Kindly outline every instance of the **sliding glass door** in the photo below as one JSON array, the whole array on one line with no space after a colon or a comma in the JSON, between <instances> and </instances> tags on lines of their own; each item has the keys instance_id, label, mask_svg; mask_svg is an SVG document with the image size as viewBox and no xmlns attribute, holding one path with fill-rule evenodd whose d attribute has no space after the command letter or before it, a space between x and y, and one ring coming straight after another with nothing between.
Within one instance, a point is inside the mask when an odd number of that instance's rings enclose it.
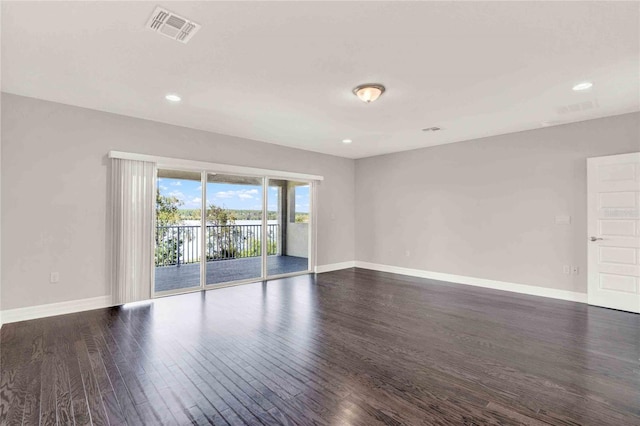
<instances>
[{"instance_id":1,"label":"sliding glass door","mask_svg":"<svg viewBox=\"0 0 640 426\"><path fill-rule=\"evenodd\" d=\"M207 177L206 192L206 285L216 285L242 281L259 279L263 277L262 258L263 188L263 178L217 174L208 173Z\"/></svg>"},{"instance_id":2,"label":"sliding glass door","mask_svg":"<svg viewBox=\"0 0 640 426\"><path fill-rule=\"evenodd\" d=\"M268 202L270 218L269 225L269 232L273 228L274 249L267 258L267 276L277 276L310 270L311 200L310 183L278 179L269 179Z\"/></svg>"},{"instance_id":3,"label":"sliding glass door","mask_svg":"<svg viewBox=\"0 0 640 426\"><path fill-rule=\"evenodd\" d=\"M157 178L156 199L156 227L154 256L155 270L155 278L154 289L155 293L184 291L201 287L201 248L202 244L201 219L202 204L201 199L201 173L184 171L168 170L159 170Z\"/></svg>"},{"instance_id":4,"label":"sliding glass door","mask_svg":"<svg viewBox=\"0 0 640 426\"><path fill-rule=\"evenodd\" d=\"M272 277L310 272L312 267L312 183L267 177L224 174L205 171L185 171L160 169L158 173L156 205L155 270L154 294L161 295L260 280Z\"/></svg>"}]
</instances>

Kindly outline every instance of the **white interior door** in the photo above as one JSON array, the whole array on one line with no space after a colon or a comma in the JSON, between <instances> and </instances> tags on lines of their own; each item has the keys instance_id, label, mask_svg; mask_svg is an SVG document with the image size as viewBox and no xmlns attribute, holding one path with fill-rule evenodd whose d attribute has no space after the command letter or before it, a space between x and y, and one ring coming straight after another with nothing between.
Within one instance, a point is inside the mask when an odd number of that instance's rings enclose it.
<instances>
[{"instance_id":1,"label":"white interior door","mask_svg":"<svg viewBox=\"0 0 640 426\"><path fill-rule=\"evenodd\" d=\"M593 158L588 158L588 304L640 313L640 153L635 153Z\"/></svg>"}]
</instances>

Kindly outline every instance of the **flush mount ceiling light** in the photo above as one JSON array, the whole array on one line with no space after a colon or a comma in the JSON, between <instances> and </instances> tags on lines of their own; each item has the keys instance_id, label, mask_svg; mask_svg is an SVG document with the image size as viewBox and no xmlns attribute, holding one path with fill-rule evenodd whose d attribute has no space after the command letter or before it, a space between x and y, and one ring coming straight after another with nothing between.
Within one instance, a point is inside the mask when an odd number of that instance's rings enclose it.
<instances>
[{"instance_id":1,"label":"flush mount ceiling light","mask_svg":"<svg viewBox=\"0 0 640 426\"><path fill-rule=\"evenodd\" d=\"M371 103L378 99L386 90L384 86L380 84L364 84L360 85L353 89L353 93L361 100L366 103Z\"/></svg>"},{"instance_id":2,"label":"flush mount ceiling light","mask_svg":"<svg viewBox=\"0 0 640 426\"><path fill-rule=\"evenodd\" d=\"M179 95L175 94L167 94L165 97L165 99L171 102L175 102L173 103L179 102L181 101L181 97Z\"/></svg>"},{"instance_id":3,"label":"flush mount ceiling light","mask_svg":"<svg viewBox=\"0 0 640 426\"><path fill-rule=\"evenodd\" d=\"M343 138L342 143L347 144L353 143L352 142L352 140L350 139L344 139Z\"/></svg>"},{"instance_id":4,"label":"flush mount ceiling light","mask_svg":"<svg viewBox=\"0 0 640 426\"><path fill-rule=\"evenodd\" d=\"M575 91L583 91L592 88L593 84L592 82L586 81L584 82L579 83L575 85L574 85L572 89Z\"/></svg>"}]
</instances>

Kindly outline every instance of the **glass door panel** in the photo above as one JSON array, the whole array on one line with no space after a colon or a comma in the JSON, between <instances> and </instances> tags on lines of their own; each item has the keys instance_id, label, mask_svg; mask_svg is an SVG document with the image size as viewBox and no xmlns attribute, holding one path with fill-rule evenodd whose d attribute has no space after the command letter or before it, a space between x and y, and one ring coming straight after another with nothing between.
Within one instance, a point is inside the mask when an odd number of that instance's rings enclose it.
<instances>
[{"instance_id":1,"label":"glass door panel","mask_svg":"<svg viewBox=\"0 0 640 426\"><path fill-rule=\"evenodd\" d=\"M155 275L154 288L155 292L177 292L200 287L201 255L202 238L201 225L201 173L159 169L157 179L156 206L155 265Z\"/></svg>"},{"instance_id":2,"label":"glass door panel","mask_svg":"<svg viewBox=\"0 0 640 426\"><path fill-rule=\"evenodd\" d=\"M268 238L267 275L270 276L309 271L311 216L311 201L310 184L306 182L300 182L276 179L270 179L268 183Z\"/></svg>"},{"instance_id":3,"label":"glass door panel","mask_svg":"<svg viewBox=\"0 0 640 426\"><path fill-rule=\"evenodd\" d=\"M208 174L206 186L206 286L262 278L262 227L263 205L263 178L215 174Z\"/></svg>"}]
</instances>

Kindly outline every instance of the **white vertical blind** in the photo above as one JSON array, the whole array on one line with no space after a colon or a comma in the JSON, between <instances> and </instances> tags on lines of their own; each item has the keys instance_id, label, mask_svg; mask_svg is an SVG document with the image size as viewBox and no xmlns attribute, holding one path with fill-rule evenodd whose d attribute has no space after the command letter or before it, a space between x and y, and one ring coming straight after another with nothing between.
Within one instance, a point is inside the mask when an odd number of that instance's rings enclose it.
<instances>
[{"instance_id":1,"label":"white vertical blind","mask_svg":"<svg viewBox=\"0 0 640 426\"><path fill-rule=\"evenodd\" d=\"M153 258L154 244L153 237L155 193L156 165L150 162L111 158L111 229L112 237L111 276L113 301L115 305L150 299L153 276Z\"/></svg>"}]
</instances>

